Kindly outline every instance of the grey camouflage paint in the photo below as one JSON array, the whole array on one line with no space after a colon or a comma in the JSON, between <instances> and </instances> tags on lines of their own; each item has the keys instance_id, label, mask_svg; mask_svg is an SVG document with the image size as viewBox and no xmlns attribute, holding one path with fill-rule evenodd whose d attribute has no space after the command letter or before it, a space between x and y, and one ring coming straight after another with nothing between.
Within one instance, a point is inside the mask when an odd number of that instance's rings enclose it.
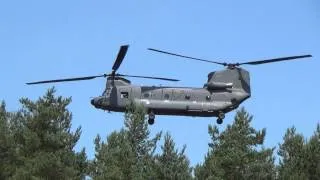
<instances>
[{"instance_id":1,"label":"grey camouflage paint","mask_svg":"<svg viewBox=\"0 0 320 180\"><path fill-rule=\"evenodd\" d=\"M131 84L129 80L117 76L114 80L112 78L108 78L105 91L102 96L94 98L91 102L95 107L100 109L119 112L124 112L127 105L132 101L138 104L142 104L148 112L152 111L157 115L177 115L192 116L209 117L218 116L219 112L227 113L238 107L240 103L249 98L251 94L250 89L250 85L249 72L241 68L233 68L209 73L207 83L201 88L177 87L151 86L136 86Z\"/></svg>"}]
</instances>

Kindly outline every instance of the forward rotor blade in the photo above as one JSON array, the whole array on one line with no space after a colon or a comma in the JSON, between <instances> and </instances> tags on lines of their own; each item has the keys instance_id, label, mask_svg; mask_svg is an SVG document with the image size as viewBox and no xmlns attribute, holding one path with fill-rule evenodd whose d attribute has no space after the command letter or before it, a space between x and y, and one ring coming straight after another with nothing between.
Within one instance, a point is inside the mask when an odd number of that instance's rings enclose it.
<instances>
[{"instance_id":1,"label":"forward rotor blade","mask_svg":"<svg viewBox=\"0 0 320 180\"><path fill-rule=\"evenodd\" d=\"M157 77L143 76L128 75L122 74L116 74L116 76L129 77L141 78L152 79L164 80L169 81L180 81L180 80L168 78Z\"/></svg>"},{"instance_id":2,"label":"forward rotor blade","mask_svg":"<svg viewBox=\"0 0 320 180\"><path fill-rule=\"evenodd\" d=\"M129 45L125 45L121 46L116 59L112 68L113 72L117 71L117 70L120 66L127 52Z\"/></svg>"},{"instance_id":3,"label":"forward rotor blade","mask_svg":"<svg viewBox=\"0 0 320 180\"><path fill-rule=\"evenodd\" d=\"M240 65L245 65L243 64L252 65L257 65L261 64L270 63L282 61L292 60L301 58L305 58L312 57L312 55L301 55L299 56L293 56L278 58L263 60L257 61L253 61L241 63L237 64Z\"/></svg>"},{"instance_id":4,"label":"forward rotor blade","mask_svg":"<svg viewBox=\"0 0 320 180\"><path fill-rule=\"evenodd\" d=\"M84 77L70 78L61 79L51 80L40 81L27 83L25 84L29 85L39 84L50 83L63 82L70 81L74 81L89 80L99 77L104 77L107 75L98 75L96 76L88 76Z\"/></svg>"},{"instance_id":5,"label":"forward rotor blade","mask_svg":"<svg viewBox=\"0 0 320 180\"><path fill-rule=\"evenodd\" d=\"M203 59L191 57L190 56L186 56L178 54L165 51L155 49L151 48L149 48L147 49L153 51L157 52L171 55L180 57L190 59L201 61L206 62L217 64L225 66L228 64L226 63L224 63L213 61Z\"/></svg>"}]
</instances>

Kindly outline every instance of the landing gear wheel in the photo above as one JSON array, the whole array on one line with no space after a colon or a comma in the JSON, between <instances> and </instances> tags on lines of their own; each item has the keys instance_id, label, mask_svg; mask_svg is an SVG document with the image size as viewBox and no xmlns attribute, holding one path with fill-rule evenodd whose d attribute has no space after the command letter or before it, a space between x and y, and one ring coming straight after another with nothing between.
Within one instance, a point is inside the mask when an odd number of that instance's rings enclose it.
<instances>
[{"instance_id":1,"label":"landing gear wheel","mask_svg":"<svg viewBox=\"0 0 320 180\"><path fill-rule=\"evenodd\" d=\"M148 123L149 125L153 125L154 123L154 119L148 119Z\"/></svg>"},{"instance_id":2,"label":"landing gear wheel","mask_svg":"<svg viewBox=\"0 0 320 180\"><path fill-rule=\"evenodd\" d=\"M152 111L150 111L148 117L148 123L149 125L153 125L154 124L155 116L154 112Z\"/></svg>"},{"instance_id":3,"label":"landing gear wheel","mask_svg":"<svg viewBox=\"0 0 320 180\"><path fill-rule=\"evenodd\" d=\"M222 124L223 123L223 119L218 118L217 120L217 124Z\"/></svg>"},{"instance_id":4,"label":"landing gear wheel","mask_svg":"<svg viewBox=\"0 0 320 180\"><path fill-rule=\"evenodd\" d=\"M224 117L225 119L225 114L222 112L220 112L218 113L217 124L222 124L223 122Z\"/></svg>"}]
</instances>

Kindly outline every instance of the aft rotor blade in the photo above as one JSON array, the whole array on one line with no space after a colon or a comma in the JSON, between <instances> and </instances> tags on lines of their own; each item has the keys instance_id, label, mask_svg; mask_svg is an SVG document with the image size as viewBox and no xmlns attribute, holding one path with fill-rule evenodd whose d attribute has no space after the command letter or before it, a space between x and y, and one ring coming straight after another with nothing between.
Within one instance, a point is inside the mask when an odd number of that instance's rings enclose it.
<instances>
[{"instance_id":1,"label":"aft rotor blade","mask_svg":"<svg viewBox=\"0 0 320 180\"><path fill-rule=\"evenodd\" d=\"M120 66L127 52L129 45L125 45L121 46L116 59L112 68L113 72L117 71L117 70Z\"/></svg>"},{"instance_id":2,"label":"aft rotor blade","mask_svg":"<svg viewBox=\"0 0 320 180\"><path fill-rule=\"evenodd\" d=\"M180 80L168 78L156 77L146 76L142 76L128 75L122 74L118 74L115 76L130 77L140 78L153 79L163 80L170 81L180 81Z\"/></svg>"},{"instance_id":3,"label":"aft rotor blade","mask_svg":"<svg viewBox=\"0 0 320 180\"><path fill-rule=\"evenodd\" d=\"M28 85L40 84L49 83L63 82L70 81L74 81L89 80L99 77L104 77L107 75L99 75L95 76L88 76L84 77L68 78L63 79L49 80L41 81L26 83Z\"/></svg>"},{"instance_id":4,"label":"aft rotor blade","mask_svg":"<svg viewBox=\"0 0 320 180\"><path fill-rule=\"evenodd\" d=\"M270 59L263 60L257 61L253 61L241 63L237 64L240 65L245 65L243 64L252 65L257 65L261 64L270 63L282 61L292 60L296 59L305 58L312 57L312 55L302 55L298 56L293 56L285 57Z\"/></svg>"},{"instance_id":5,"label":"aft rotor blade","mask_svg":"<svg viewBox=\"0 0 320 180\"><path fill-rule=\"evenodd\" d=\"M157 52L171 55L180 57L184 58L191 59L199 61L207 62L221 65L226 66L227 64L228 63L223 63L209 60L197 58L192 57L188 56L186 56L178 54L165 51L155 49L151 48L149 48L147 49L153 51Z\"/></svg>"}]
</instances>

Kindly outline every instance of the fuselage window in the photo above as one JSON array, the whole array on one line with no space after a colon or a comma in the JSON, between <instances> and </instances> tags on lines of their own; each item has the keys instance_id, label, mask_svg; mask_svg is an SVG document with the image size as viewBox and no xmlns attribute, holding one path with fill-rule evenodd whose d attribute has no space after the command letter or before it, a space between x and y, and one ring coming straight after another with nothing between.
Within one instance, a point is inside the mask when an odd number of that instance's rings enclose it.
<instances>
[{"instance_id":1,"label":"fuselage window","mask_svg":"<svg viewBox=\"0 0 320 180\"><path fill-rule=\"evenodd\" d=\"M127 92L121 92L121 93L120 97L123 98L128 98L129 97L129 93Z\"/></svg>"},{"instance_id":2,"label":"fuselage window","mask_svg":"<svg viewBox=\"0 0 320 180\"><path fill-rule=\"evenodd\" d=\"M211 96L207 95L209 96L206 96L206 100L208 101L211 100Z\"/></svg>"},{"instance_id":3,"label":"fuselage window","mask_svg":"<svg viewBox=\"0 0 320 180\"><path fill-rule=\"evenodd\" d=\"M150 94L149 93L145 93L144 96L144 98L149 98Z\"/></svg>"},{"instance_id":4,"label":"fuselage window","mask_svg":"<svg viewBox=\"0 0 320 180\"><path fill-rule=\"evenodd\" d=\"M169 99L169 94L165 94L164 97L165 99Z\"/></svg>"},{"instance_id":5,"label":"fuselage window","mask_svg":"<svg viewBox=\"0 0 320 180\"><path fill-rule=\"evenodd\" d=\"M190 99L190 95L185 95L185 99L189 100Z\"/></svg>"}]
</instances>

